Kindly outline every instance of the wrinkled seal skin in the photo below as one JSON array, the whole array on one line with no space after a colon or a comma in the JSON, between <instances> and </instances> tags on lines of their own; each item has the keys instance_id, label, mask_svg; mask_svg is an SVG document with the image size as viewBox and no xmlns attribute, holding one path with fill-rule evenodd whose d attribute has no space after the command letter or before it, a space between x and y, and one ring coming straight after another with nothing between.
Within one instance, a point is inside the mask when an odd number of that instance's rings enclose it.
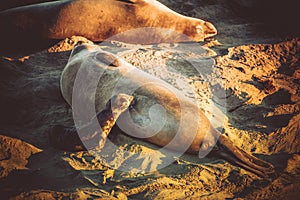
<instances>
[{"instance_id":1,"label":"wrinkled seal skin","mask_svg":"<svg viewBox=\"0 0 300 200\"><path fill-rule=\"evenodd\" d=\"M76 35L85 37L90 40L95 41L102 41L119 33L137 28L146 27L152 27L169 29L186 35L194 41L202 41L206 38L216 35L217 30L211 23L198 19L184 16L173 11L162 4L155 0L67 0L63 1L58 1L36 4L10 9L0 12L0 21L1 27L5 27L1 32L1 43L6 42L6 48L17 45L19 43L25 43L30 44L47 39L62 39ZM147 43L157 43L165 41L165 34L151 37L145 36L148 40L140 42ZM181 39L177 39L173 42L179 42Z\"/></svg>"},{"instance_id":2,"label":"wrinkled seal skin","mask_svg":"<svg viewBox=\"0 0 300 200\"><path fill-rule=\"evenodd\" d=\"M192 101L188 99L179 91L169 84L146 73L136 68L113 54L101 50L98 46L94 45L85 44L74 48L67 64L61 76L61 91L66 101L73 106L73 111L76 106L80 105L77 114L82 115L95 111L101 113L101 110L107 110L106 104L113 95L120 93L124 93L133 97L133 101L127 112L121 114L117 124L119 127L125 124L125 128L120 127L125 133L152 143L172 150L185 151L196 154L200 151L210 150L223 158L259 175L265 177L274 172L274 169L272 165L253 156L234 145L226 136L222 135L212 127L208 119L198 107ZM155 105L160 105L166 112L162 114L158 112L151 116L151 109ZM155 134L150 134L146 131L141 131L139 127L147 126L154 129ZM90 89L94 79L98 80L100 76L99 82L96 86L98 90L93 94L94 89ZM162 120L164 125L155 131L156 124L158 127ZM77 79L83 74L84 79ZM82 84L88 86L80 88ZM73 105L79 101L81 104ZM163 114L163 118L159 117Z\"/></svg>"}]
</instances>

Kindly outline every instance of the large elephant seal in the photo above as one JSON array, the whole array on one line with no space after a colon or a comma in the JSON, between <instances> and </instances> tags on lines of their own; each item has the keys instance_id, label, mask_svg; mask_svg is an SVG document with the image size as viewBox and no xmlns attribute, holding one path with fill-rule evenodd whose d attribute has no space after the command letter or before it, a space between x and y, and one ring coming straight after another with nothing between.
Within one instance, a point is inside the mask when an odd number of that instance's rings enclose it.
<instances>
[{"instance_id":1,"label":"large elephant seal","mask_svg":"<svg viewBox=\"0 0 300 200\"><path fill-rule=\"evenodd\" d=\"M79 116L88 124L77 128L83 143L88 144L87 150L95 148L99 150L103 147L103 142L113 126L107 126L106 120L117 124L123 132L132 136L175 151L185 151L196 154L210 150L239 165L261 176L266 176L273 172L273 166L249 154L237 147L225 136L221 134L211 126L210 122L197 105L172 86L161 80L134 67L125 61L119 58L115 55L104 51L95 45L85 44L74 48L67 64L61 76L61 92L66 101L72 106L74 119ZM56 129L50 135L55 134L51 143L61 143L60 147L69 142L68 137L63 133L63 129ZM95 119L98 119L101 128L94 127L96 123L90 123L84 119L86 115L90 115L94 112L97 112ZM119 113L113 119L102 113ZM112 104L116 96L121 96L123 101ZM117 109L119 105L123 105L121 109ZM72 137L77 133L74 129ZM94 148L91 143L95 144ZM62 134L62 138L58 135Z\"/></svg>"},{"instance_id":2,"label":"large elephant seal","mask_svg":"<svg viewBox=\"0 0 300 200\"><path fill-rule=\"evenodd\" d=\"M62 1L58 1L36 4L10 9L0 12L0 17L1 27L6 27L1 29L1 43L6 49L11 46L15 46L20 43L31 45L47 39L63 39L75 35L85 37L92 41L103 41L117 34L130 30L138 28L147 27L162 28L149 34L149 29L134 35L134 37L142 35L144 40L140 41L136 41L131 38L129 41L139 43L156 43L173 41L174 42L186 41L186 38L182 39L174 36L173 34L169 35L171 30L188 36L190 40L197 41L202 41L206 38L214 36L217 32L215 27L210 23L203 20L184 16L173 11L162 4L155 0L66 0ZM167 30L161 33L163 29Z\"/></svg>"}]
</instances>

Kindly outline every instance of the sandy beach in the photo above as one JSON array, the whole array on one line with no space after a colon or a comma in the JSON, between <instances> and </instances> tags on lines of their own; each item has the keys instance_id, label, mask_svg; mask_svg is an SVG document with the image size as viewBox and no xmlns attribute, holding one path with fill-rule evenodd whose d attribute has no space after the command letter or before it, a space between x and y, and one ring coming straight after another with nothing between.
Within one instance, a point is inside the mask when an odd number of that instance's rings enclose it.
<instances>
[{"instance_id":1,"label":"sandy beach","mask_svg":"<svg viewBox=\"0 0 300 200\"><path fill-rule=\"evenodd\" d=\"M242 15L232 5L219 0L209 1L179 1L161 0L165 5L182 14L210 21L217 27L218 35L207 41L199 43L187 43L140 45L128 44L116 41L97 43L103 50L115 53L134 66L172 85L198 104L216 128L231 139L235 145L274 165L276 172L271 178L262 178L248 171L219 158L209 156L201 159L196 155L184 154L178 158L171 152L150 157L144 155L159 148L152 144L124 135L116 127L110 139L117 147L113 153L104 148L103 155L107 150L107 156L101 160L96 159L87 152L69 152L56 149L50 145L47 134L52 126L57 125L73 126L72 110L62 97L59 85L61 73L67 63L71 50L78 41L89 41L77 36L56 42L40 50L32 52L21 52L0 55L0 86L2 95L0 101L0 199L248 199L299 199L300 188L300 41L296 33L284 34L268 29L265 24ZM166 168L158 168L161 163L174 159ZM123 170L131 163L131 171Z\"/></svg>"}]
</instances>

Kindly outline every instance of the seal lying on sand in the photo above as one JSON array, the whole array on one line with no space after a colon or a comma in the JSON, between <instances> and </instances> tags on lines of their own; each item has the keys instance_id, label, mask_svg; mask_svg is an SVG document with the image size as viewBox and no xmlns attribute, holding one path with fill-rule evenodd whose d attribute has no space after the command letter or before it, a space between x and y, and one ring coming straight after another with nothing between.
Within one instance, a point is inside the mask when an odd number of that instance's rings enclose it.
<instances>
[{"instance_id":1,"label":"seal lying on sand","mask_svg":"<svg viewBox=\"0 0 300 200\"><path fill-rule=\"evenodd\" d=\"M155 0L64 0L31 5L10 9L0 12L0 23L1 27L6 27L1 30L1 43L6 42L5 48L9 48L11 45L15 46L16 44L25 42L30 45L46 39L62 39L76 35L85 37L92 41L103 41L117 34L133 29L145 27L152 27L165 29L165 31L160 30L150 33L148 29L141 33L134 35L135 40L131 38L122 42L150 43L171 42L179 42L188 38L178 38L170 34L170 30L189 36L189 40L198 41L202 41L206 38L216 35L217 30L211 23L198 19L184 16L173 11L162 4ZM137 35L143 35L143 40L136 40Z\"/></svg>"},{"instance_id":2,"label":"seal lying on sand","mask_svg":"<svg viewBox=\"0 0 300 200\"><path fill-rule=\"evenodd\" d=\"M88 123L77 130L86 149L91 149L95 148L99 150L102 148L108 134L115 123L124 132L132 136L172 150L192 153L196 154L211 150L222 156L226 159L235 163L261 176L266 176L273 172L273 166L247 153L233 144L226 136L222 135L212 127L209 121L197 105L187 98L179 91L169 84L134 67L125 61L110 53L103 51L96 45L91 45L85 44L74 48L67 64L61 76L61 91L66 101L72 106L74 119L82 116L83 121ZM64 129L55 127L50 133L50 137L52 144L62 147L69 142L69 138L74 138L76 131L74 130L70 133L62 133ZM90 121L96 120L96 123L89 122L89 118L85 119L85 115L92 115L93 112L98 112L97 116Z\"/></svg>"}]
</instances>

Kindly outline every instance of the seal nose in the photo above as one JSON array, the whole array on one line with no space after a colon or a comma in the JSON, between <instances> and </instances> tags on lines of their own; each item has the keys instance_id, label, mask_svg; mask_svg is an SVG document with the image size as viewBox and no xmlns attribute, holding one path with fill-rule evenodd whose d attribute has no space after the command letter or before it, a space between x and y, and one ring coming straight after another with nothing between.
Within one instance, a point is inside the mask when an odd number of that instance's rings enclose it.
<instances>
[{"instance_id":1,"label":"seal nose","mask_svg":"<svg viewBox=\"0 0 300 200\"><path fill-rule=\"evenodd\" d=\"M206 28L205 30L206 38L214 36L217 34L217 30L213 24L209 22L205 22L205 24L204 24Z\"/></svg>"}]
</instances>

